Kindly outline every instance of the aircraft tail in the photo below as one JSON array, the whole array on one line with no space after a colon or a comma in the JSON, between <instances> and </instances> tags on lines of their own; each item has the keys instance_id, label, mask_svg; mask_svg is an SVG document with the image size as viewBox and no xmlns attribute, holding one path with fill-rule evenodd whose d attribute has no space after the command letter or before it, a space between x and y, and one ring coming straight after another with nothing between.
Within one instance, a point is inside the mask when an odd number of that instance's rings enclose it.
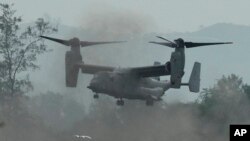
<instances>
[{"instance_id":1,"label":"aircraft tail","mask_svg":"<svg viewBox=\"0 0 250 141\"><path fill-rule=\"evenodd\" d=\"M77 85L78 75L79 71L79 67L75 65L78 64L76 63L82 62L82 56L79 54L72 51L67 51L65 55L65 69L66 73L65 71L66 77L66 86L69 87L76 87Z\"/></svg>"},{"instance_id":2,"label":"aircraft tail","mask_svg":"<svg viewBox=\"0 0 250 141\"><path fill-rule=\"evenodd\" d=\"M182 85L190 86L189 87L190 92L193 92L198 93L200 89L200 75L201 67L201 63L197 62L195 62L193 67L189 81L189 83L183 83Z\"/></svg>"}]
</instances>

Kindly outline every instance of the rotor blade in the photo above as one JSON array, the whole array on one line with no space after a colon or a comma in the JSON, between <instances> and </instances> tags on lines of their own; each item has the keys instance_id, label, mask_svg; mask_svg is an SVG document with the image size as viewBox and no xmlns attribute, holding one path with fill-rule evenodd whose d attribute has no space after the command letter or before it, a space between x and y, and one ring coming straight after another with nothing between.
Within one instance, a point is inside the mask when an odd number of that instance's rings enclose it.
<instances>
[{"instance_id":1,"label":"rotor blade","mask_svg":"<svg viewBox=\"0 0 250 141\"><path fill-rule=\"evenodd\" d=\"M176 44L164 42L158 42L150 41L149 43L157 44L167 46L173 48L177 47L176 46Z\"/></svg>"},{"instance_id":2,"label":"rotor blade","mask_svg":"<svg viewBox=\"0 0 250 141\"><path fill-rule=\"evenodd\" d=\"M119 43L126 42L124 41L115 41L101 42L92 42L84 41L80 41L80 45L83 47L94 45L107 44Z\"/></svg>"},{"instance_id":3,"label":"rotor blade","mask_svg":"<svg viewBox=\"0 0 250 141\"><path fill-rule=\"evenodd\" d=\"M157 37L164 40L169 42L173 44L175 44L175 43L167 39L160 36L155 36Z\"/></svg>"},{"instance_id":4,"label":"rotor blade","mask_svg":"<svg viewBox=\"0 0 250 141\"><path fill-rule=\"evenodd\" d=\"M201 46L217 45L226 44L231 44L234 42L221 42L207 43L199 43L189 42L185 42L186 49L187 48L189 48Z\"/></svg>"},{"instance_id":5,"label":"rotor blade","mask_svg":"<svg viewBox=\"0 0 250 141\"><path fill-rule=\"evenodd\" d=\"M42 38L48 39L49 40L54 41L58 43L60 43L67 46L70 46L70 44L68 40L65 40L53 38L44 36L39 36Z\"/></svg>"}]
</instances>

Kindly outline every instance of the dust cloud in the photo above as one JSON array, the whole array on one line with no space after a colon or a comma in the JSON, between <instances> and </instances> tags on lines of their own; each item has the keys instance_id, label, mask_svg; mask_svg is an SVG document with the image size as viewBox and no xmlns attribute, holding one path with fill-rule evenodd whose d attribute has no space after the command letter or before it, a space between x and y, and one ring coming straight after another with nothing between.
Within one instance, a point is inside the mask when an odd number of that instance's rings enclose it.
<instances>
[{"instance_id":1,"label":"dust cloud","mask_svg":"<svg viewBox=\"0 0 250 141\"><path fill-rule=\"evenodd\" d=\"M203 140L208 141L212 140L216 141L225 140L229 140L229 124L245 124L250 122L249 115L250 101L245 92L241 90L241 85L236 84L236 81L223 81L223 78L212 88L203 90L200 99L192 103L174 103L168 104L163 101L156 103L151 107L146 106L144 101L133 101L125 100L125 107L117 107L113 98L107 96L103 96L91 104L89 110L86 110L83 105L79 103L71 97L50 92L30 98L23 98L17 102L20 106L12 107L7 112L1 104L1 120L5 120L5 126L0 129L0 137L1 141L9 141L18 140L22 141L43 140L65 141L76 140L72 135L86 135L91 136L93 140L108 141L121 140L119 141L136 140L156 141L167 140L175 141L182 140L187 140L198 141Z\"/></svg>"},{"instance_id":2,"label":"dust cloud","mask_svg":"<svg viewBox=\"0 0 250 141\"><path fill-rule=\"evenodd\" d=\"M102 40L119 39L132 39L135 37L139 37L148 32L151 28L155 27L152 18L147 15L142 14L144 13L139 13L133 10L127 9L117 9L113 7L111 7L106 4L101 5L100 3L96 4L91 5L95 8L90 9L88 13L84 13L81 19L80 23L81 27L88 30L88 33L90 33L90 38L92 33L94 36L95 34L94 39Z\"/></svg>"},{"instance_id":3,"label":"dust cloud","mask_svg":"<svg viewBox=\"0 0 250 141\"><path fill-rule=\"evenodd\" d=\"M89 41L126 41L118 44L112 44L93 46L82 48L81 51L83 57L83 61L87 63L99 65L103 65L119 67L125 67L135 65L133 60L137 60L137 66L142 62L146 62L144 58L144 54L141 52L148 49L141 43L144 42L142 38L149 30L149 29L154 27L154 25L151 18L146 15L140 14L134 11L126 11L112 8L105 5L100 8L98 6L92 9L87 13L83 13L81 20L79 22L82 30L78 37L82 40ZM74 29L70 34L76 33ZM153 60L149 65L153 64ZM138 61L141 60L141 62Z\"/></svg>"}]
</instances>

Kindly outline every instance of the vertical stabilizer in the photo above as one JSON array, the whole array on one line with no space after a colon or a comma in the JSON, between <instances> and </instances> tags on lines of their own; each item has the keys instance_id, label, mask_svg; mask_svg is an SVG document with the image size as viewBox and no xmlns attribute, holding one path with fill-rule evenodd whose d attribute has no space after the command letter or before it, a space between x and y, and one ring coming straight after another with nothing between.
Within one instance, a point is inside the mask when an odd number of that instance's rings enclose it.
<instances>
[{"instance_id":1,"label":"vertical stabilizer","mask_svg":"<svg viewBox=\"0 0 250 141\"><path fill-rule=\"evenodd\" d=\"M200 75L201 67L201 63L197 62L195 62L193 68L189 81L189 90L192 92L197 92L195 93L199 92L200 88Z\"/></svg>"}]
</instances>

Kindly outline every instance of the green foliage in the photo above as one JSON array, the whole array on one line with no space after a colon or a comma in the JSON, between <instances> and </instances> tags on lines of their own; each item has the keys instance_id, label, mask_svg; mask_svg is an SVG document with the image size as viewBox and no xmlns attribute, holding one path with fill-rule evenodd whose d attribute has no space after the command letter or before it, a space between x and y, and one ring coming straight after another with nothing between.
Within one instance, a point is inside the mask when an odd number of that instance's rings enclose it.
<instances>
[{"instance_id":1,"label":"green foliage","mask_svg":"<svg viewBox=\"0 0 250 141\"><path fill-rule=\"evenodd\" d=\"M220 125L217 132L220 133L224 133L225 135L225 130L228 126L229 124L236 123L245 123L249 122L249 117L250 113L248 109L250 108L249 93L249 87L248 85L243 83L242 78L241 78L234 74L230 74L232 75L226 77L224 76L216 82L218 83L213 86L215 87L204 89L201 93L201 97L200 95L201 101L199 105L198 105L203 118L204 118L204 121L213 121L214 124L216 124Z\"/></svg>"},{"instance_id":2,"label":"green foliage","mask_svg":"<svg viewBox=\"0 0 250 141\"><path fill-rule=\"evenodd\" d=\"M242 86L244 92L247 96L250 101L250 85L246 84L244 86L243 84L243 88Z\"/></svg>"},{"instance_id":3,"label":"green foliage","mask_svg":"<svg viewBox=\"0 0 250 141\"><path fill-rule=\"evenodd\" d=\"M203 89L200 96L201 100L201 109L203 112L207 112L213 108L213 106L215 106L218 104L227 104L222 102L229 102L229 103L233 101L235 102L236 99L242 98L245 94L243 88L244 84L243 83L242 78L241 78L234 74L231 74L231 75L227 77L225 76L218 80L216 85L213 86L215 87Z\"/></svg>"},{"instance_id":4,"label":"green foliage","mask_svg":"<svg viewBox=\"0 0 250 141\"><path fill-rule=\"evenodd\" d=\"M23 73L29 70L29 69L34 70L40 67L34 62L37 60L37 55L44 53L48 51L46 46L43 41L39 36L52 33L57 32L57 27L52 26L49 22L42 18L37 19L34 25L28 27L24 30L20 30L20 23L22 22L22 18L20 16L16 16L16 11L12 9L13 5L4 4L0 4L1 15L0 16L0 77L0 94L5 95L10 95L12 96L18 94L22 94L32 89L32 85L29 79L28 73L25 77Z\"/></svg>"}]
</instances>

